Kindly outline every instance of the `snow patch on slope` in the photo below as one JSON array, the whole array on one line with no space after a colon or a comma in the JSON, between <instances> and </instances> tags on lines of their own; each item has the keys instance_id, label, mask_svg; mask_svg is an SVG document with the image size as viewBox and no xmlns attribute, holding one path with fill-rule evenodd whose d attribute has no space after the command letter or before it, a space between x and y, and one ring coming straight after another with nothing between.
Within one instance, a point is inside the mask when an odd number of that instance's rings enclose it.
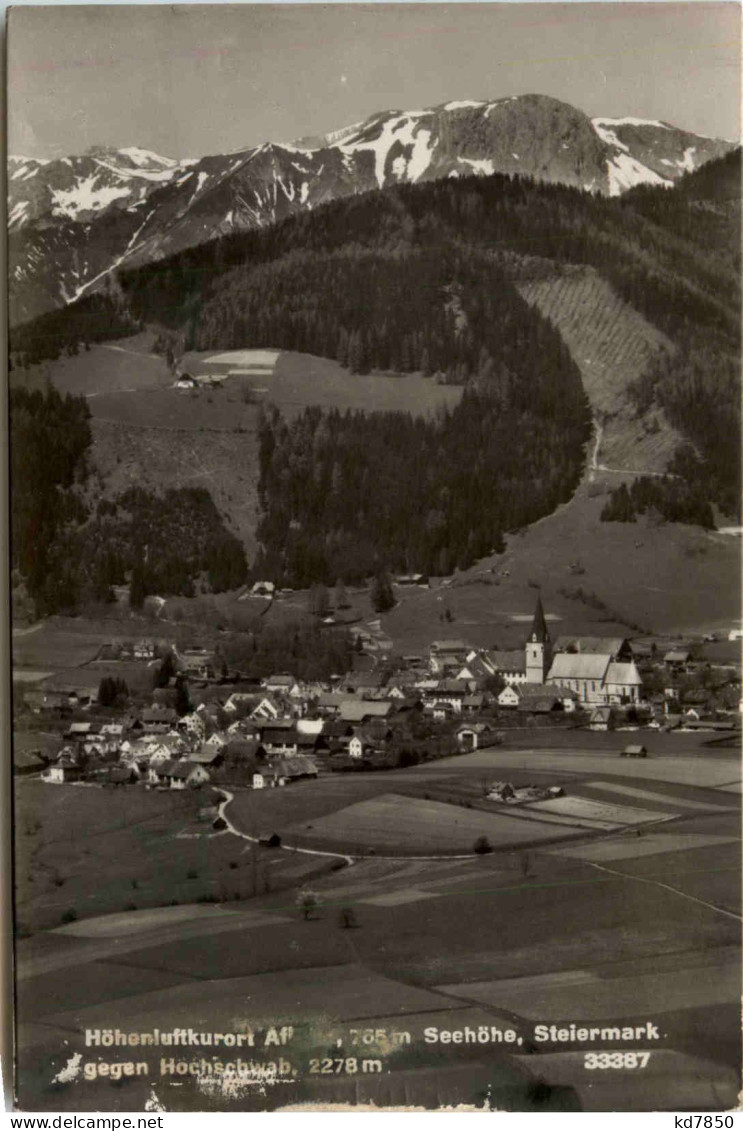
<instances>
[{"instance_id":1,"label":"snow patch on slope","mask_svg":"<svg viewBox=\"0 0 743 1131\"><path fill-rule=\"evenodd\" d=\"M592 123L595 131L602 141L606 143L614 146L628 154L629 152L628 146L621 142L614 131L606 128L598 123L605 120L594 119Z\"/></svg>"},{"instance_id":2,"label":"snow patch on slope","mask_svg":"<svg viewBox=\"0 0 743 1131\"><path fill-rule=\"evenodd\" d=\"M21 227L27 217L27 213L29 205L29 201L20 201L14 205L8 216L8 222L11 229L14 227Z\"/></svg>"},{"instance_id":3,"label":"snow patch on slope","mask_svg":"<svg viewBox=\"0 0 743 1131\"><path fill-rule=\"evenodd\" d=\"M595 127L606 126L620 126L624 125L637 126L649 126L664 129L670 129L671 127L664 123L656 120L649 120L633 117L613 118L602 117L591 119Z\"/></svg>"},{"instance_id":4,"label":"snow patch on slope","mask_svg":"<svg viewBox=\"0 0 743 1131\"><path fill-rule=\"evenodd\" d=\"M102 167L125 179L137 179L155 182L169 182L178 170L178 167L153 170L138 168L129 168L118 166L100 158L96 158L96 163Z\"/></svg>"},{"instance_id":5,"label":"snow patch on slope","mask_svg":"<svg viewBox=\"0 0 743 1131\"><path fill-rule=\"evenodd\" d=\"M380 137L367 141L351 141L341 144L337 147L345 156L361 151L370 151L374 154L375 164L375 175L378 187L383 188L387 157L392 146L396 141L405 146L413 146L407 169L409 181L417 181L430 164L432 153L436 143L430 144L431 131L419 127L412 114L405 114L382 123Z\"/></svg>"},{"instance_id":6,"label":"snow patch on slope","mask_svg":"<svg viewBox=\"0 0 743 1131\"><path fill-rule=\"evenodd\" d=\"M470 166L476 172L482 175L492 175L495 171L492 159L472 159L463 157L459 157L457 162Z\"/></svg>"},{"instance_id":7,"label":"snow patch on slope","mask_svg":"<svg viewBox=\"0 0 743 1131\"><path fill-rule=\"evenodd\" d=\"M488 105L486 102L469 100L464 100L460 101L453 101L444 105L443 110L448 111L471 108L481 108Z\"/></svg>"},{"instance_id":8,"label":"snow patch on slope","mask_svg":"<svg viewBox=\"0 0 743 1131\"><path fill-rule=\"evenodd\" d=\"M626 153L618 153L607 160L607 170L609 181L609 196L617 196L626 190L640 184L648 184L669 186L672 182L662 177Z\"/></svg>"},{"instance_id":9,"label":"snow patch on slope","mask_svg":"<svg viewBox=\"0 0 743 1131\"><path fill-rule=\"evenodd\" d=\"M412 154L408 166L408 176L411 181L417 181L430 165L433 151L437 142L430 145L431 131L422 129L416 135Z\"/></svg>"},{"instance_id":10,"label":"snow patch on slope","mask_svg":"<svg viewBox=\"0 0 743 1131\"><path fill-rule=\"evenodd\" d=\"M139 167L146 165L159 165L165 168L175 169L180 163L174 159L161 156L153 152L135 146L123 148L117 151L125 156L135 165Z\"/></svg>"},{"instance_id":11,"label":"snow patch on slope","mask_svg":"<svg viewBox=\"0 0 743 1131\"><path fill-rule=\"evenodd\" d=\"M690 147L685 150L682 159L678 160L677 164L679 168L686 172L691 172L695 170L694 154L696 151L696 147Z\"/></svg>"},{"instance_id":12,"label":"snow patch on slope","mask_svg":"<svg viewBox=\"0 0 743 1131\"><path fill-rule=\"evenodd\" d=\"M78 184L69 190L50 190L54 204L51 213L75 219L84 211L101 211L115 200L129 195L129 189L124 185L113 186L97 185L98 173L78 182Z\"/></svg>"}]
</instances>

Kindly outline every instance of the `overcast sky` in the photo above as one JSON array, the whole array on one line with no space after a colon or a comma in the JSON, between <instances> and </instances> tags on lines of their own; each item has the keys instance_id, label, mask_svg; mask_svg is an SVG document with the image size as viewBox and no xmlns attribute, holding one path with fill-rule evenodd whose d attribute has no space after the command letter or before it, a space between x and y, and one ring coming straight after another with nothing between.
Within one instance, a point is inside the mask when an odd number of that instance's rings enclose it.
<instances>
[{"instance_id":1,"label":"overcast sky","mask_svg":"<svg viewBox=\"0 0 743 1131\"><path fill-rule=\"evenodd\" d=\"M286 141L331 130L387 108L414 109L456 99L486 99L508 94L545 93L573 104L592 116L636 116L667 121L698 133L734 139L740 136L740 4L697 1L692 3L510 4L219 5L18 7L11 12L8 40L9 151L42 158L83 152L92 145L139 146L177 157L234 151L268 140Z\"/></svg>"}]
</instances>

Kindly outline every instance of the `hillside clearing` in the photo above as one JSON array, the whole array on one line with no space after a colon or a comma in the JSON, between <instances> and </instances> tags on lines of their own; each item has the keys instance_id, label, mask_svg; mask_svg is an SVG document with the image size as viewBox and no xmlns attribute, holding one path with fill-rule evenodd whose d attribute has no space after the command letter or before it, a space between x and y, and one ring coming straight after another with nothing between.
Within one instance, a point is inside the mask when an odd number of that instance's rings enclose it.
<instances>
[{"instance_id":1,"label":"hillside clearing","mask_svg":"<svg viewBox=\"0 0 743 1131\"><path fill-rule=\"evenodd\" d=\"M635 472L662 471L682 438L669 424L662 410L654 409L644 418L637 418L627 390L630 383L640 377L651 360L659 351L673 349L670 340L618 296L593 267L569 268L559 274L519 285L520 293L559 329L581 373L584 387L596 416L605 424L598 461L608 466Z\"/></svg>"}]
</instances>

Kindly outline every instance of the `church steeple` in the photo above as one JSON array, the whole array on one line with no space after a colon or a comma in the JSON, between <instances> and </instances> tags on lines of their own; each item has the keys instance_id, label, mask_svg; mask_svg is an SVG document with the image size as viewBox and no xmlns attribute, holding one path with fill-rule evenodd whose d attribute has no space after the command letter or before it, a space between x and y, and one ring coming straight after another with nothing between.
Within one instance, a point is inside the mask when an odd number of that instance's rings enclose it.
<instances>
[{"instance_id":1,"label":"church steeple","mask_svg":"<svg viewBox=\"0 0 743 1131\"><path fill-rule=\"evenodd\" d=\"M550 638L540 596L538 596L532 626L525 647L525 655L526 677L527 682L541 685L545 683L551 662L552 651Z\"/></svg>"},{"instance_id":2,"label":"church steeple","mask_svg":"<svg viewBox=\"0 0 743 1131\"><path fill-rule=\"evenodd\" d=\"M541 599L541 595L538 595L531 631L529 637L529 642L547 643L550 639L544 615Z\"/></svg>"}]
</instances>

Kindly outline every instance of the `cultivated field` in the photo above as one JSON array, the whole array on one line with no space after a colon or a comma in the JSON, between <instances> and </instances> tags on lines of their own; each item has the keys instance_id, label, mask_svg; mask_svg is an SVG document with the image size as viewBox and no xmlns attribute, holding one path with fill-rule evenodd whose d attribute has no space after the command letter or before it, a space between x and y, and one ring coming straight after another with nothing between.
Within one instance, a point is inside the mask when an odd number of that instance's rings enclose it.
<instances>
[{"instance_id":1,"label":"cultivated field","mask_svg":"<svg viewBox=\"0 0 743 1131\"><path fill-rule=\"evenodd\" d=\"M300 863L309 875L326 870L333 862L308 856L296 861L290 855L259 849L254 862L250 844L225 833L213 834L211 825L217 810L199 820L198 809L216 805L222 798L210 790L195 792L46 784L35 778L16 780L16 867L15 872L17 929L24 932L61 926L65 914L73 911L77 920L106 913L203 901L232 902L287 885L279 877L282 869ZM292 884L300 882L299 874L289 877Z\"/></svg>"},{"instance_id":2,"label":"cultivated field","mask_svg":"<svg viewBox=\"0 0 743 1131\"><path fill-rule=\"evenodd\" d=\"M568 751L556 749L551 751L533 748L529 750L484 750L460 756L458 761L462 769L472 769L487 773L503 774L512 769L584 775L606 774L629 778L634 781L652 781L685 784L710 789L741 779L741 762L732 758L699 758L664 755L643 760L635 759L619 759L618 753L597 753L590 749ZM453 761L446 758L446 762L450 767Z\"/></svg>"},{"instance_id":3,"label":"cultivated field","mask_svg":"<svg viewBox=\"0 0 743 1131\"><path fill-rule=\"evenodd\" d=\"M14 681L70 690L74 688L97 688L102 677L112 675L125 680L131 692L149 692L152 687L152 669L145 662L98 663L97 658L102 646L114 641L132 641L143 637L168 642L182 639L184 632L191 636L187 629L165 623L131 615L129 611L111 607L111 616L104 618L54 616L45 621L14 634L12 638L13 670Z\"/></svg>"},{"instance_id":4,"label":"cultivated field","mask_svg":"<svg viewBox=\"0 0 743 1131\"><path fill-rule=\"evenodd\" d=\"M92 346L72 357L63 356L54 361L46 361L24 370L13 370L10 381L11 386L43 389L48 380L62 392L90 397L94 400L98 395L126 390L148 390L169 386L172 382L163 358L151 354L152 335L143 333L121 341Z\"/></svg>"},{"instance_id":5,"label":"cultivated field","mask_svg":"<svg viewBox=\"0 0 743 1131\"><path fill-rule=\"evenodd\" d=\"M739 921L724 912L737 906L740 850L735 842L738 798L729 797L730 815L706 809L665 826L583 843L584 849L614 844L614 855L577 858L578 846L555 845L458 860L364 860L351 867L312 876L313 858L283 851L264 853L318 893L320 906L305 922L291 892L262 893L255 899L83 919L19 942L20 1052L37 1107L140 1107L151 1085L136 1081L113 1095L109 1085L45 1089L79 1043L83 1027L116 1024L129 1031L194 1024L216 1031L283 1020L302 1025L293 1056L317 1056L356 1026L410 1031L413 1043L392 1055L389 1081L401 1084L406 1066L413 1068L427 1099L426 1080L439 1081L444 1063L453 1073L482 1054L476 1049L442 1057L419 1040L425 1026L497 1025L517 1028L524 1069L576 1088L586 1109L611 1108L617 1097L608 1079L587 1084L582 1062L551 1073L551 1049L534 1056L533 1025L579 1019L655 1023L662 1035L652 1052L668 1066L689 1062L701 1073L695 1095L714 1107L733 1103L739 1063ZM118 886L123 865L146 853L150 875L169 872L171 884L192 858L223 882L225 847L247 862L246 844L227 835L212 838L195 857L189 839L175 839L176 855L163 853L156 806L170 806L169 826L190 833L196 823L186 819L191 797L108 791L103 807L101 792L23 782L18 789L46 789L49 824L58 827L55 859L65 859L84 824L97 866L86 874L91 889L103 872ZM477 781L482 771L465 756L411 771L310 782L260 794L238 794L228 810L232 819L260 802L269 814L320 827L321 785L342 819L352 810L379 814L389 802L390 781L451 789L456 779ZM480 820L486 813L399 796L397 824L415 827L420 814L440 839L445 828L442 811ZM656 1090L648 1092L639 1076L624 1078L621 1106L672 1105L671 1091L655 1069ZM690 800L696 791L655 782L645 791ZM456 1076L469 1102L484 1068L473 1063L470 1075ZM342 930L338 916L345 906L354 910L356 929ZM226 873L244 883L249 863L230 869ZM488 1073L502 1050L487 1050ZM652 798L631 797L631 803L651 808ZM634 767L613 761L625 780ZM98 805L87 805L86 794L98 793ZM383 795L358 801L370 788ZM700 806L708 803L709 790L699 791ZM182 1088L168 1106L187 1098ZM36 812L39 798L26 793Z\"/></svg>"},{"instance_id":6,"label":"cultivated field","mask_svg":"<svg viewBox=\"0 0 743 1131\"><path fill-rule=\"evenodd\" d=\"M461 387L440 385L418 374L351 374L334 360L284 350L272 358L273 351L257 350L237 350L224 353L209 351L185 355L184 362L194 372L226 372L230 370L255 370L251 375L230 377L226 388L252 389L259 400L266 400L278 406L289 419L311 405L344 410L409 412L415 415L427 414L441 405L455 406L461 398Z\"/></svg>"},{"instance_id":7,"label":"cultivated field","mask_svg":"<svg viewBox=\"0 0 743 1131\"><path fill-rule=\"evenodd\" d=\"M338 845L340 850L368 852L372 849L382 855L416 853L420 854L471 853L475 839L485 835L493 847L514 846L555 838L555 826L515 818L498 812L488 813L478 810L469 810L439 802L387 793L370 800L358 803L316 820L310 825L298 824L287 829L290 836L296 836L309 845Z\"/></svg>"}]
</instances>

